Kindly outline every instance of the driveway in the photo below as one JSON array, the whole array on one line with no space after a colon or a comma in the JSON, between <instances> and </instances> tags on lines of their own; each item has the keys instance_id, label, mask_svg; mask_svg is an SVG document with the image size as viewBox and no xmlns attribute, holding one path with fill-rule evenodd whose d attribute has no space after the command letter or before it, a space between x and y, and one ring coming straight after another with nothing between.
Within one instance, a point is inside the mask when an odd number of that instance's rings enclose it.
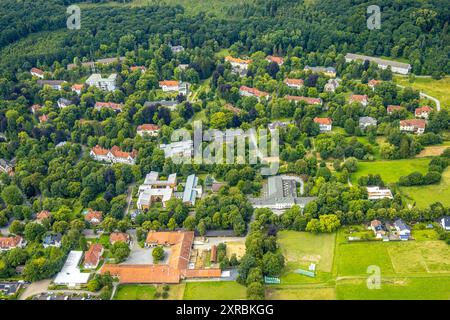
<instances>
[{"instance_id":1,"label":"driveway","mask_svg":"<svg viewBox=\"0 0 450 320\"><path fill-rule=\"evenodd\" d=\"M127 233L130 234L131 239L131 243L130 247L131 251L129 257L121 264L133 264L137 265L148 264L153 264L153 258L152 254L153 248L141 248L138 243L136 235L136 231L133 229L131 230L127 230ZM166 263L170 255L170 248L164 247L165 254L165 258L161 263Z\"/></svg>"},{"instance_id":2,"label":"driveway","mask_svg":"<svg viewBox=\"0 0 450 320\"><path fill-rule=\"evenodd\" d=\"M36 295L36 294L43 293L47 292L47 289L50 284L51 280L52 279L45 279L47 280L43 280L31 283L24 291L22 294L19 299L21 300L25 300L29 297Z\"/></svg>"}]
</instances>

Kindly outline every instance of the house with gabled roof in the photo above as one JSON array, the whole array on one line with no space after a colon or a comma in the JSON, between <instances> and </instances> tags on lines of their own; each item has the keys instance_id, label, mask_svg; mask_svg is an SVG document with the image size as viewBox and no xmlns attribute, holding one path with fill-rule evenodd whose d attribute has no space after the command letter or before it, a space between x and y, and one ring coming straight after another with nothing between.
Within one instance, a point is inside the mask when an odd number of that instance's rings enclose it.
<instances>
[{"instance_id":1,"label":"house with gabled roof","mask_svg":"<svg viewBox=\"0 0 450 320\"><path fill-rule=\"evenodd\" d=\"M446 216L441 219L441 224L443 228L447 231L450 231L450 216Z\"/></svg>"},{"instance_id":2,"label":"house with gabled roof","mask_svg":"<svg viewBox=\"0 0 450 320\"><path fill-rule=\"evenodd\" d=\"M332 131L332 122L333 122L331 118L325 118L315 117L313 121L318 124L319 124L320 132L325 133L323 132L328 132Z\"/></svg>"},{"instance_id":3,"label":"house with gabled roof","mask_svg":"<svg viewBox=\"0 0 450 320\"><path fill-rule=\"evenodd\" d=\"M415 111L415 117L417 118L428 119L429 117L429 116L433 110L431 107L427 106L421 106L423 107L416 108Z\"/></svg>"},{"instance_id":4,"label":"house with gabled roof","mask_svg":"<svg viewBox=\"0 0 450 320\"><path fill-rule=\"evenodd\" d=\"M30 73L31 75L39 78L42 79L44 78L44 71L38 68L33 67L32 69L31 67Z\"/></svg>"},{"instance_id":5,"label":"house with gabled roof","mask_svg":"<svg viewBox=\"0 0 450 320\"><path fill-rule=\"evenodd\" d=\"M93 74L84 82L89 86L94 86L102 90L111 92L112 91L116 90L116 86L117 74L114 73L110 75L106 78L103 78L101 74Z\"/></svg>"},{"instance_id":6,"label":"house with gabled roof","mask_svg":"<svg viewBox=\"0 0 450 320\"><path fill-rule=\"evenodd\" d=\"M146 136L146 135L154 137L158 135L160 131L160 127L158 125L152 124L142 124L137 127L137 135L142 136Z\"/></svg>"},{"instance_id":7,"label":"house with gabled roof","mask_svg":"<svg viewBox=\"0 0 450 320\"><path fill-rule=\"evenodd\" d=\"M340 83L339 84L339 79L333 79L335 78L327 80L329 81L325 84L324 89L327 92L335 92L338 87L339 87Z\"/></svg>"},{"instance_id":8,"label":"house with gabled roof","mask_svg":"<svg viewBox=\"0 0 450 320\"><path fill-rule=\"evenodd\" d=\"M121 163L133 165L136 163L137 153L136 149L131 152L126 152L121 150L118 146L114 146L110 149L105 149L98 145L97 145L90 150L90 156L95 160L99 161L103 161L113 163Z\"/></svg>"},{"instance_id":9,"label":"house with gabled roof","mask_svg":"<svg viewBox=\"0 0 450 320\"><path fill-rule=\"evenodd\" d=\"M268 100L270 97L269 93L258 90L258 89L245 86L241 86L239 89L239 92L241 96L255 97L259 100L262 98Z\"/></svg>"},{"instance_id":10,"label":"house with gabled roof","mask_svg":"<svg viewBox=\"0 0 450 320\"><path fill-rule=\"evenodd\" d=\"M112 244L117 243L115 242L121 241L127 244L129 244L130 240L130 236L126 233L120 232L114 232L110 234L109 241Z\"/></svg>"},{"instance_id":11,"label":"house with gabled roof","mask_svg":"<svg viewBox=\"0 0 450 320\"><path fill-rule=\"evenodd\" d=\"M300 96L292 96L288 95L284 98L288 100L288 101L297 103L301 101L305 102L309 105L322 105L323 102L321 98L316 98Z\"/></svg>"},{"instance_id":12,"label":"house with gabled roof","mask_svg":"<svg viewBox=\"0 0 450 320\"><path fill-rule=\"evenodd\" d=\"M73 84L71 87L71 89L74 93L75 91L77 95L80 95L83 88L84 88L84 84Z\"/></svg>"},{"instance_id":13,"label":"house with gabled roof","mask_svg":"<svg viewBox=\"0 0 450 320\"><path fill-rule=\"evenodd\" d=\"M376 119L371 117L366 116L364 117L360 117L359 120L359 127L363 130L367 129L370 126L377 126L377 121Z\"/></svg>"},{"instance_id":14,"label":"house with gabled roof","mask_svg":"<svg viewBox=\"0 0 450 320\"><path fill-rule=\"evenodd\" d=\"M104 102L96 102L95 106L94 107L95 109L100 111L100 110L105 108L107 109L111 109L117 112L121 112L123 107L123 105L122 103Z\"/></svg>"},{"instance_id":15,"label":"house with gabled roof","mask_svg":"<svg viewBox=\"0 0 450 320\"><path fill-rule=\"evenodd\" d=\"M103 215L101 211L95 211L91 209L88 209L88 210L84 217L87 222L93 225L97 225L101 223L103 219L102 220Z\"/></svg>"},{"instance_id":16,"label":"house with gabled roof","mask_svg":"<svg viewBox=\"0 0 450 320\"><path fill-rule=\"evenodd\" d=\"M284 63L284 59L282 57L278 57L270 55L266 57L266 60L269 62L273 62L279 65L280 66L282 66Z\"/></svg>"},{"instance_id":17,"label":"house with gabled roof","mask_svg":"<svg viewBox=\"0 0 450 320\"><path fill-rule=\"evenodd\" d=\"M388 105L387 108L387 113L390 115L394 113L394 112L398 112L404 109L402 106L398 105Z\"/></svg>"},{"instance_id":18,"label":"house with gabled roof","mask_svg":"<svg viewBox=\"0 0 450 320\"><path fill-rule=\"evenodd\" d=\"M367 95L360 95L353 94L350 98L349 103L353 103L355 102L359 103L364 107L368 105L369 100Z\"/></svg>"},{"instance_id":19,"label":"house with gabled roof","mask_svg":"<svg viewBox=\"0 0 450 320\"><path fill-rule=\"evenodd\" d=\"M163 91L164 92L177 92L187 96L188 93L188 85L186 82L182 82L177 80L165 80L159 82L159 86Z\"/></svg>"},{"instance_id":20,"label":"house with gabled roof","mask_svg":"<svg viewBox=\"0 0 450 320\"><path fill-rule=\"evenodd\" d=\"M425 130L426 126L426 120L422 119L408 119L404 120L400 120L400 130L402 131L409 132L417 134L423 134Z\"/></svg>"},{"instance_id":21,"label":"house with gabled roof","mask_svg":"<svg viewBox=\"0 0 450 320\"><path fill-rule=\"evenodd\" d=\"M303 79L299 79L287 78L284 81L284 82L288 87L296 89L300 89L304 85L304 81Z\"/></svg>"},{"instance_id":22,"label":"house with gabled roof","mask_svg":"<svg viewBox=\"0 0 450 320\"><path fill-rule=\"evenodd\" d=\"M62 109L63 108L65 108L71 105L72 103L72 101L68 99L63 98L59 98L57 101L57 103L58 107Z\"/></svg>"},{"instance_id":23,"label":"house with gabled roof","mask_svg":"<svg viewBox=\"0 0 450 320\"><path fill-rule=\"evenodd\" d=\"M39 212L36 215L36 219L38 223L42 223L43 220L48 219L51 217L51 213L50 212L46 210L43 210Z\"/></svg>"},{"instance_id":24,"label":"house with gabled roof","mask_svg":"<svg viewBox=\"0 0 450 320\"><path fill-rule=\"evenodd\" d=\"M379 80L372 79L372 81L371 79L368 83L368 86L373 90L375 90L375 87L381 83L383 81Z\"/></svg>"},{"instance_id":25,"label":"house with gabled roof","mask_svg":"<svg viewBox=\"0 0 450 320\"><path fill-rule=\"evenodd\" d=\"M83 264L85 269L96 269L100 261L102 254L103 256L104 249L102 245L98 243L93 243L95 244L91 244L91 245L86 253L85 252L84 260Z\"/></svg>"},{"instance_id":26,"label":"house with gabled roof","mask_svg":"<svg viewBox=\"0 0 450 320\"><path fill-rule=\"evenodd\" d=\"M20 236L12 236L8 237L0 237L0 251L7 251L16 248L20 248L25 246L25 242L23 238Z\"/></svg>"},{"instance_id":27,"label":"house with gabled roof","mask_svg":"<svg viewBox=\"0 0 450 320\"><path fill-rule=\"evenodd\" d=\"M409 240L409 239L411 235L411 231L410 229L402 219L398 219L394 222L394 226L398 233L399 233L400 239L400 240L405 241Z\"/></svg>"}]
</instances>

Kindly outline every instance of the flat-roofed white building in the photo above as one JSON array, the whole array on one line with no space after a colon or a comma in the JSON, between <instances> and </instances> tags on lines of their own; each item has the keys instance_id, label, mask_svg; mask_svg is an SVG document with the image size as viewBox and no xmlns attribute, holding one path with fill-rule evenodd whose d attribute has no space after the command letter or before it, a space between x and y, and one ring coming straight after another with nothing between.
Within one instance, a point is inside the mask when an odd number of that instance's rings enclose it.
<instances>
[{"instance_id":1,"label":"flat-roofed white building","mask_svg":"<svg viewBox=\"0 0 450 320\"><path fill-rule=\"evenodd\" d=\"M404 74L408 74L411 70L411 65L406 63L396 62L398 61L392 61L375 57L368 56L350 53L348 53L345 57L346 62L357 61L368 61L373 62L377 64L379 68L384 69L388 69L386 68L391 67L392 72L397 73Z\"/></svg>"},{"instance_id":2,"label":"flat-roofed white building","mask_svg":"<svg viewBox=\"0 0 450 320\"><path fill-rule=\"evenodd\" d=\"M61 271L57 275L54 281L54 284L59 285L66 285L69 287L77 287L87 283L90 277L90 273L82 273L78 266L80 262L83 255L83 251L70 251L66 261Z\"/></svg>"},{"instance_id":3,"label":"flat-roofed white building","mask_svg":"<svg viewBox=\"0 0 450 320\"><path fill-rule=\"evenodd\" d=\"M181 141L175 142L168 144L160 144L160 149L164 151L165 155L165 158L170 158L176 156L185 158L189 158L192 156L193 150L193 141L191 140L187 140L185 141Z\"/></svg>"},{"instance_id":4,"label":"flat-roofed white building","mask_svg":"<svg viewBox=\"0 0 450 320\"><path fill-rule=\"evenodd\" d=\"M393 196L391 190L386 188L387 189L382 189L378 186L374 186L372 187L367 187L368 197L369 200L377 200L386 198L393 199Z\"/></svg>"},{"instance_id":5,"label":"flat-roofed white building","mask_svg":"<svg viewBox=\"0 0 450 320\"><path fill-rule=\"evenodd\" d=\"M101 74L92 74L86 81L85 83L90 86L95 86L100 89L107 91L112 91L116 90L116 84L117 74L112 74L107 78L103 78Z\"/></svg>"}]
</instances>

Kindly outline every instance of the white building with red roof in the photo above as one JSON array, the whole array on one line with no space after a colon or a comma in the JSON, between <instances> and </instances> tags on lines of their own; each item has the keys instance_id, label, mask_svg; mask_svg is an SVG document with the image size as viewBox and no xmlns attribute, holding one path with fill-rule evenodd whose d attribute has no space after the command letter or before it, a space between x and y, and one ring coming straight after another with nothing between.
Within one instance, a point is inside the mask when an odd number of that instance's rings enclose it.
<instances>
[{"instance_id":1,"label":"white building with red roof","mask_svg":"<svg viewBox=\"0 0 450 320\"><path fill-rule=\"evenodd\" d=\"M403 109L404 108L399 105L388 105L387 108L387 112L389 115L395 113L393 112L397 112L403 110Z\"/></svg>"},{"instance_id":2,"label":"white building with red roof","mask_svg":"<svg viewBox=\"0 0 450 320\"><path fill-rule=\"evenodd\" d=\"M431 107L427 106L423 106L415 109L415 117L417 118L428 119L430 114L433 110Z\"/></svg>"},{"instance_id":3,"label":"white building with red roof","mask_svg":"<svg viewBox=\"0 0 450 320\"><path fill-rule=\"evenodd\" d=\"M278 57L269 55L269 56L266 57L266 60L269 62L274 62L278 64L280 66L282 66L284 63L284 59L282 57Z\"/></svg>"},{"instance_id":4,"label":"white building with red roof","mask_svg":"<svg viewBox=\"0 0 450 320\"><path fill-rule=\"evenodd\" d=\"M301 101L305 102L309 105L322 105L322 103L323 103L321 98L315 98L300 96L293 96L287 95L289 96L285 96L285 100L286 98L288 101L297 103Z\"/></svg>"},{"instance_id":5,"label":"white building with red roof","mask_svg":"<svg viewBox=\"0 0 450 320\"><path fill-rule=\"evenodd\" d=\"M91 157L98 161L103 161L113 163L121 163L125 164L134 165L136 160L137 154L136 149L131 152L126 152L121 150L118 146L114 146L110 149L105 149L98 145L97 145L91 149L90 154Z\"/></svg>"},{"instance_id":6,"label":"white building with red roof","mask_svg":"<svg viewBox=\"0 0 450 320\"><path fill-rule=\"evenodd\" d=\"M12 236L10 237L0 237L0 251L7 251L16 248L20 248L26 245L22 237L18 236Z\"/></svg>"},{"instance_id":7,"label":"white building with red roof","mask_svg":"<svg viewBox=\"0 0 450 320\"><path fill-rule=\"evenodd\" d=\"M77 95L81 95L81 92L84 86L84 84L73 84L71 87L72 91L77 93Z\"/></svg>"},{"instance_id":8,"label":"white building with red roof","mask_svg":"<svg viewBox=\"0 0 450 320\"><path fill-rule=\"evenodd\" d=\"M356 102L361 104L363 107L367 106L369 101L368 100L368 96L366 95L352 95L349 102L352 103Z\"/></svg>"},{"instance_id":9,"label":"white building with red roof","mask_svg":"<svg viewBox=\"0 0 450 320\"><path fill-rule=\"evenodd\" d=\"M315 123L319 124L320 130L320 132L330 132L332 129L332 119L328 118L321 118L317 117L313 119Z\"/></svg>"},{"instance_id":10,"label":"white building with red roof","mask_svg":"<svg viewBox=\"0 0 450 320\"><path fill-rule=\"evenodd\" d=\"M152 124L142 124L137 127L137 135L142 136L151 136L153 137L158 136L159 132L160 132L160 128L158 125Z\"/></svg>"},{"instance_id":11,"label":"white building with red roof","mask_svg":"<svg viewBox=\"0 0 450 320\"><path fill-rule=\"evenodd\" d=\"M300 89L304 84L304 80L302 79L296 79L286 78L284 81L284 82L288 87L296 89Z\"/></svg>"},{"instance_id":12,"label":"white building with red roof","mask_svg":"<svg viewBox=\"0 0 450 320\"><path fill-rule=\"evenodd\" d=\"M39 78L42 79L44 78L44 71L40 69L33 67L30 71L30 73L31 75Z\"/></svg>"},{"instance_id":13,"label":"white building with red roof","mask_svg":"<svg viewBox=\"0 0 450 320\"><path fill-rule=\"evenodd\" d=\"M100 110L105 108L107 109L111 109L117 112L121 112L123 107L123 104L119 103L107 102L96 102L95 106L93 107L97 110Z\"/></svg>"},{"instance_id":14,"label":"white building with red roof","mask_svg":"<svg viewBox=\"0 0 450 320\"><path fill-rule=\"evenodd\" d=\"M409 132L417 134L423 134L425 130L426 126L426 121L423 119L409 119L405 120L401 120L400 123L400 130L405 132Z\"/></svg>"},{"instance_id":15,"label":"white building with red roof","mask_svg":"<svg viewBox=\"0 0 450 320\"><path fill-rule=\"evenodd\" d=\"M368 83L368 86L373 90L375 90L375 87L381 83L383 81L379 80L372 79L372 81L371 79Z\"/></svg>"},{"instance_id":16,"label":"white building with red roof","mask_svg":"<svg viewBox=\"0 0 450 320\"><path fill-rule=\"evenodd\" d=\"M103 215L101 211L95 211L91 209L88 209L88 211L85 215L85 221L89 222L90 224L97 225L101 223L103 219Z\"/></svg>"},{"instance_id":17,"label":"white building with red roof","mask_svg":"<svg viewBox=\"0 0 450 320\"><path fill-rule=\"evenodd\" d=\"M164 92L176 92L180 93L184 95L187 95L188 91L188 87L187 83L176 80L165 80L159 82L159 86L163 91Z\"/></svg>"},{"instance_id":18,"label":"white building with red roof","mask_svg":"<svg viewBox=\"0 0 450 320\"><path fill-rule=\"evenodd\" d=\"M269 93L258 90L258 89L245 86L241 86L239 90L240 95L243 96L256 97L259 101L261 98L265 98L267 101L270 97Z\"/></svg>"}]
</instances>

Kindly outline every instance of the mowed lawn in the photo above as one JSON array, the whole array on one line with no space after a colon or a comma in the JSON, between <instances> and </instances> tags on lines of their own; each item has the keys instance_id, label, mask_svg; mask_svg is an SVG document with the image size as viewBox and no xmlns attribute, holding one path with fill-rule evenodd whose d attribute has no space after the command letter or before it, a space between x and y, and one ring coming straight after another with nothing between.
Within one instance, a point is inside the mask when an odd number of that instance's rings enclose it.
<instances>
[{"instance_id":1,"label":"mowed lawn","mask_svg":"<svg viewBox=\"0 0 450 320\"><path fill-rule=\"evenodd\" d=\"M450 77L446 77L442 79L437 80L430 78L415 78L414 82L410 83L408 78L404 77L396 76L394 79L396 83L397 83L406 87L411 87L417 90L419 90L437 99L441 102L441 106L444 107L444 106L448 108L450 105L450 95L448 94L450 91Z\"/></svg>"},{"instance_id":2,"label":"mowed lawn","mask_svg":"<svg viewBox=\"0 0 450 320\"><path fill-rule=\"evenodd\" d=\"M246 299L246 287L241 285L236 282L232 281L207 281L203 282L186 282L184 294L184 300L241 300Z\"/></svg>"},{"instance_id":3,"label":"mowed lawn","mask_svg":"<svg viewBox=\"0 0 450 320\"><path fill-rule=\"evenodd\" d=\"M152 285L120 285L117 289L116 294L115 292L114 300L153 300L156 292L156 287Z\"/></svg>"},{"instance_id":4,"label":"mowed lawn","mask_svg":"<svg viewBox=\"0 0 450 320\"><path fill-rule=\"evenodd\" d=\"M270 286L266 292L266 299L269 300L336 300L336 291L334 286L330 287L322 287L318 285L314 287L310 286L295 286L297 285L289 286Z\"/></svg>"},{"instance_id":5,"label":"mowed lawn","mask_svg":"<svg viewBox=\"0 0 450 320\"><path fill-rule=\"evenodd\" d=\"M424 186L412 187L402 187L401 190L406 197L410 203L415 203L417 207L422 208L426 208L431 204L436 202L440 202L446 207L450 206L450 168L448 168L443 172L442 179L440 184Z\"/></svg>"},{"instance_id":6,"label":"mowed lawn","mask_svg":"<svg viewBox=\"0 0 450 320\"><path fill-rule=\"evenodd\" d=\"M336 267L335 272L338 277L357 276L368 276L367 269L370 265L379 267L382 274L391 276L398 275L428 275L446 274L450 276L450 247L442 241L438 240L431 240L429 241L387 242L358 242L348 243L343 241L337 244L336 253Z\"/></svg>"},{"instance_id":7,"label":"mowed lawn","mask_svg":"<svg viewBox=\"0 0 450 320\"><path fill-rule=\"evenodd\" d=\"M363 176L367 176L369 174L379 174L382 178L385 183L393 183L397 182L401 176L404 176L416 171L420 172L423 174L427 173L428 165L431 160L427 158L414 158L416 159L393 160L387 160L368 162L364 162L360 161L358 164L358 170L351 175L351 179L352 183L357 183L359 177Z\"/></svg>"},{"instance_id":8,"label":"mowed lawn","mask_svg":"<svg viewBox=\"0 0 450 320\"><path fill-rule=\"evenodd\" d=\"M337 282L336 291L337 299L344 300L450 300L450 276L445 277L407 277L381 278L381 284L379 289L368 289L365 279L356 279L342 280Z\"/></svg>"}]
</instances>

